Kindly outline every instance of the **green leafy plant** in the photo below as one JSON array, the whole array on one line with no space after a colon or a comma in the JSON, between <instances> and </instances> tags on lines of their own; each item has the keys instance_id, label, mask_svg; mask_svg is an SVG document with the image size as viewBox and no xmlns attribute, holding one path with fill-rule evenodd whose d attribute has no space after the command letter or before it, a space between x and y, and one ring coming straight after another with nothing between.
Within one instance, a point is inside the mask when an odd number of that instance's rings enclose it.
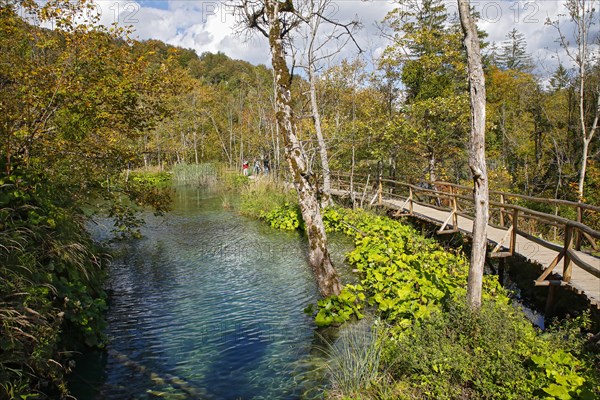
<instances>
[{"instance_id":1,"label":"green leafy plant","mask_svg":"<svg viewBox=\"0 0 600 400\"><path fill-rule=\"evenodd\" d=\"M260 213L260 218L266 221L273 228L281 230L297 230L301 225L302 219L298 205L293 205L289 203L285 203L284 205L273 209L270 211Z\"/></svg>"},{"instance_id":2,"label":"green leafy plant","mask_svg":"<svg viewBox=\"0 0 600 400\"><path fill-rule=\"evenodd\" d=\"M531 375L546 376L546 381L541 390L547 395L559 400L582 399L592 399L596 398L594 394L589 388L589 384L581 373L583 363L569 353L559 348L558 350L550 353L538 354L531 355L531 360L537 368L538 374Z\"/></svg>"},{"instance_id":3,"label":"green leafy plant","mask_svg":"<svg viewBox=\"0 0 600 400\"><path fill-rule=\"evenodd\" d=\"M361 285L346 285L338 296L332 296L319 300L317 304L318 310L315 316L315 322L318 327L324 327L332 325L339 325L349 320L353 317L360 319L364 317L360 310L362 307L361 303L366 299ZM312 313L312 307L306 311Z\"/></svg>"}]
</instances>

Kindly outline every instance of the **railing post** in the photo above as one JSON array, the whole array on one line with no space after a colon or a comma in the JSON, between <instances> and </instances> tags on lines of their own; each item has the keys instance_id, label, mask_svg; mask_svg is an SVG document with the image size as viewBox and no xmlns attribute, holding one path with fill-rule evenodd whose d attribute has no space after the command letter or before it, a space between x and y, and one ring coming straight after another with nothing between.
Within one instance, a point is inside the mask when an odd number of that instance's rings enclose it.
<instances>
[{"instance_id":1,"label":"railing post","mask_svg":"<svg viewBox=\"0 0 600 400\"><path fill-rule=\"evenodd\" d=\"M510 242L510 254L513 255L515 254L516 246L517 227L519 210L517 209L513 209L512 218L512 228Z\"/></svg>"},{"instance_id":2,"label":"railing post","mask_svg":"<svg viewBox=\"0 0 600 400\"><path fill-rule=\"evenodd\" d=\"M577 230L574 235L574 246L575 250L580 250L581 248L581 231ZM580 204L577 207L577 222L582 223L583 217L583 210Z\"/></svg>"},{"instance_id":3,"label":"railing post","mask_svg":"<svg viewBox=\"0 0 600 400\"><path fill-rule=\"evenodd\" d=\"M554 237L554 241L557 241L558 235L558 229L556 225L553 227ZM558 212L559 208L557 204L555 207L555 216L558 216Z\"/></svg>"},{"instance_id":4,"label":"railing post","mask_svg":"<svg viewBox=\"0 0 600 400\"><path fill-rule=\"evenodd\" d=\"M378 203L381 207L382 203L382 178L381 171L378 176Z\"/></svg>"},{"instance_id":5,"label":"railing post","mask_svg":"<svg viewBox=\"0 0 600 400\"><path fill-rule=\"evenodd\" d=\"M453 219L453 229L457 230L458 229L458 225L457 206L457 197L452 186L450 186L450 192L452 196Z\"/></svg>"},{"instance_id":6,"label":"railing post","mask_svg":"<svg viewBox=\"0 0 600 400\"><path fill-rule=\"evenodd\" d=\"M569 254L569 250L573 247L574 236L573 227L568 224L565 228L565 238L563 252L564 256L563 277L563 281L570 282L572 274L572 266Z\"/></svg>"},{"instance_id":7,"label":"railing post","mask_svg":"<svg viewBox=\"0 0 600 400\"><path fill-rule=\"evenodd\" d=\"M382 181L384 166L383 160L379 160L377 164L378 185L378 202L379 206L382 206L382 194L383 188Z\"/></svg>"},{"instance_id":8,"label":"railing post","mask_svg":"<svg viewBox=\"0 0 600 400\"><path fill-rule=\"evenodd\" d=\"M504 217L504 209L502 206L500 209L500 227L504 227L505 226ZM503 204L505 203L505 198L503 193L501 193L500 196L500 203Z\"/></svg>"}]
</instances>

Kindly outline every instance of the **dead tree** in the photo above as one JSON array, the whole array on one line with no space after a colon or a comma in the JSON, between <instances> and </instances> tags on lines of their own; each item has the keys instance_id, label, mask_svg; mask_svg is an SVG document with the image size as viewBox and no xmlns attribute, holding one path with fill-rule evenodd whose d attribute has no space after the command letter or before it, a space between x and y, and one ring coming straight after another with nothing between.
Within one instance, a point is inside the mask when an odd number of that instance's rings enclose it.
<instances>
[{"instance_id":1,"label":"dead tree","mask_svg":"<svg viewBox=\"0 0 600 400\"><path fill-rule=\"evenodd\" d=\"M334 20L328 14L328 10L332 5L332 0L308 0L306 4L306 10L299 16L305 23L305 58L303 67L308 75L311 114L313 119L323 174L323 182L321 204L324 207L331 204L331 177L328 153L321 122L321 117L317 95L317 73L320 62L331 58L338 54L349 41L353 41L358 51L362 51L355 40L353 34L359 26L358 20L347 23L342 23ZM327 25L327 31L322 27L323 23Z\"/></svg>"},{"instance_id":2,"label":"dead tree","mask_svg":"<svg viewBox=\"0 0 600 400\"><path fill-rule=\"evenodd\" d=\"M588 73L590 65L594 61L594 48L591 42L597 30L593 26L598 23L597 8L600 5L597 0L567 0L564 4L568 12L568 16L575 27L573 34L575 47L572 45L564 34L558 19L554 21L547 20L546 23L555 27L559 35L559 43L571 60L576 66L578 74L578 98L580 131L582 139L582 151L578 185L578 195L581 202L584 198L584 186L591 142L595 135L600 121L600 86L595 86L593 96L597 98L589 104L587 93ZM594 120L591 124L590 119Z\"/></svg>"},{"instance_id":3,"label":"dead tree","mask_svg":"<svg viewBox=\"0 0 600 400\"><path fill-rule=\"evenodd\" d=\"M485 155L485 136L486 102L485 79L482 64L479 39L475 22L470 6L469 0L458 0L459 11L461 24L464 34L464 44L467 52L471 113L471 130L469 144L469 166L473 176L474 188L475 217L473 224L473 241L467 291L467 302L471 309L479 309L481 305L483 272L487 248L487 228L489 216L489 195L487 169Z\"/></svg>"}]
</instances>

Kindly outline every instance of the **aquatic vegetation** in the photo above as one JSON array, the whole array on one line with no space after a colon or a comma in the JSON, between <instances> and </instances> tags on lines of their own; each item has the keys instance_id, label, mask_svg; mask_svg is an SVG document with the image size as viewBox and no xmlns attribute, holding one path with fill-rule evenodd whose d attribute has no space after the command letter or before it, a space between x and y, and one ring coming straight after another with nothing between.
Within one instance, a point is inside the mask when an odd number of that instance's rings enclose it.
<instances>
[{"instance_id":1,"label":"aquatic vegetation","mask_svg":"<svg viewBox=\"0 0 600 400\"><path fill-rule=\"evenodd\" d=\"M365 323L355 324L342 331L334 343L330 344L325 351L328 360L325 370L329 383L329 393L344 393L347 397L360 398L361 394L381 384L381 380L385 375L380 372L383 346L381 342L383 326L379 324L374 324L370 321L365 321Z\"/></svg>"},{"instance_id":2,"label":"aquatic vegetation","mask_svg":"<svg viewBox=\"0 0 600 400\"><path fill-rule=\"evenodd\" d=\"M172 172L173 174L173 181L179 184L183 184L192 185L200 187L205 187L214 186L218 180L218 169L214 164L210 163L192 164L178 163L173 166Z\"/></svg>"},{"instance_id":3,"label":"aquatic vegetation","mask_svg":"<svg viewBox=\"0 0 600 400\"><path fill-rule=\"evenodd\" d=\"M259 217L267 222L273 228L283 230L295 230L301 227L302 223L302 219L298 205L293 205L287 202L282 205L267 212L261 211Z\"/></svg>"}]
</instances>

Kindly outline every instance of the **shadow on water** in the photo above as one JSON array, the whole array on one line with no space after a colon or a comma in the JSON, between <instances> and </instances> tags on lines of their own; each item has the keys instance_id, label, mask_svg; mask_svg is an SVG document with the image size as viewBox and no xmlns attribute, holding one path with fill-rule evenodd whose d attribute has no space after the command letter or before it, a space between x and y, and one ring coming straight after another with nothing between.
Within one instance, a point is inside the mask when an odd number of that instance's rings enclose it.
<instances>
[{"instance_id":1,"label":"shadow on water","mask_svg":"<svg viewBox=\"0 0 600 400\"><path fill-rule=\"evenodd\" d=\"M79 399L149 399L158 398L181 399L295 399L317 384L309 372L322 353L315 350L315 329L312 319L303 313L304 308L318 299L318 292L305 256L306 240L297 232L276 231L262 223L223 210L218 195L197 190L177 189L174 210L163 218L157 218L148 212L142 240L114 243L116 257L111 267L108 288L111 294L106 333L110 340L106 352L92 352L81 357L73 375L72 390ZM351 243L343 238L332 238L334 260L340 266L344 252L350 249ZM96 237L107 238L110 220L100 220L94 231Z\"/></svg>"}]
</instances>

